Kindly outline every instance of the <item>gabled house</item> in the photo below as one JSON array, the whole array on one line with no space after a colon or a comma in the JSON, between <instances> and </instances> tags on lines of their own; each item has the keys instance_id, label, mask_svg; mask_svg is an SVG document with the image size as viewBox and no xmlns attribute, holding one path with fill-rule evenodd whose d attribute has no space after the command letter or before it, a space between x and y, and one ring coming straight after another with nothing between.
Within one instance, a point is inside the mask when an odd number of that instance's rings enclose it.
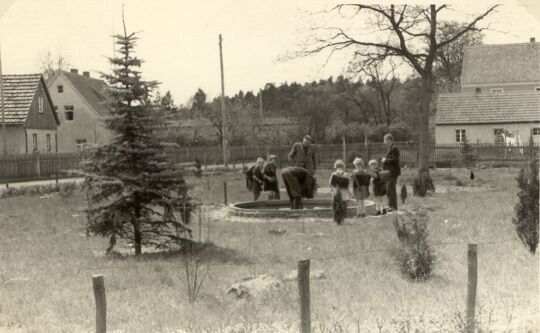
<instances>
[{"instance_id":1,"label":"gabled house","mask_svg":"<svg viewBox=\"0 0 540 333\"><path fill-rule=\"evenodd\" d=\"M44 80L41 74L28 74L26 75L3 75L3 93L4 113L6 128L6 147L8 153L55 152L57 147L57 129L60 123L53 109L53 103ZM3 139L3 135L0 134L0 149L3 150L4 144Z\"/></svg>"},{"instance_id":2,"label":"gabled house","mask_svg":"<svg viewBox=\"0 0 540 333\"><path fill-rule=\"evenodd\" d=\"M91 78L89 72L85 71L80 75L77 69L73 69L69 72L65 71L59 71L48 83L48 87L58 116L62 123L58 130L59 142L59 151L64 152L73 152L81 150L84 146L100 146L109 142L111 135L110 131L106 129L103 121L109 114L109 104L111 100L107 84L103 80Z\"/></svg>"},{"instance_id":3,"label":"gabled house","mask_svg":"<svg viewBox=\"0 0 540 333\"><path fill-rule=\"evenodd\" d=\"M461 82L461 93L441 94L437 102L436 125L435 131L436 143L442 144L461 143L466 139L472 143L516 143L526 144L531 136L535 142L540 142L540 45L533 37L529 43L472 46L466 49L464 55Z\"/></svg>"}]
</instances>

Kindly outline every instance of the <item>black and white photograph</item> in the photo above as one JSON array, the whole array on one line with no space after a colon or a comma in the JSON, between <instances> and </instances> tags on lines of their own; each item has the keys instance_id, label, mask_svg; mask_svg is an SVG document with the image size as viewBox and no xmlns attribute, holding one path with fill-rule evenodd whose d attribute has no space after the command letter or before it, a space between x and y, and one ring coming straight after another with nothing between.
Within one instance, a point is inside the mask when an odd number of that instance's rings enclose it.
<instances>
[{"instance_id":1,"label":"black and white photograph","mask_svg":"<svg viewBox=\"0 0 540 333\"><path fill-rule=\"evenodd\" d=\"M540 333L539 175L540 135L540 2L532 0L431 1L247 0L0 0L0 333L500 333Z\"/></svg>"}]
</instances>

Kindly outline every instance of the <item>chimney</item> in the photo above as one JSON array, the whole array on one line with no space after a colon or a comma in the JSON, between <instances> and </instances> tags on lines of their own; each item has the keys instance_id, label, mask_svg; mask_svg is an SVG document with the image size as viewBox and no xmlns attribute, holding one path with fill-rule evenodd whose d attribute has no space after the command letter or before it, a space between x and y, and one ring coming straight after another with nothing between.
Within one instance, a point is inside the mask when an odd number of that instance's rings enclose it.
<instances>
[{"instance_id":1,"label":"chimney","mask_svg":"<svg viewBox=\"0 0 540 333\"><path fill-rule=\"evenodd\" d=\"M78 69L72 69L69 71L73 74L78 74Z\"/></svg>"},{"instance_id":2,"label":"chimney","mask_svg":"<svg viewBox=\"0 0 540 333\"><path fill-rule=\"evenodd\" d=\"M535 41L535 37L531 37L530 40L531 43L534 43Z\"/></svg>"},{"instance_id":3,"label":"chimney","mask_svg":"<svg viewBox=\"0 0 540 333\"><path fill-rule=\"evenodd\" d=\"M87 78L90 78L90 72L88 71L83 71L83 76Z\"/></svg>"}]
</instances>

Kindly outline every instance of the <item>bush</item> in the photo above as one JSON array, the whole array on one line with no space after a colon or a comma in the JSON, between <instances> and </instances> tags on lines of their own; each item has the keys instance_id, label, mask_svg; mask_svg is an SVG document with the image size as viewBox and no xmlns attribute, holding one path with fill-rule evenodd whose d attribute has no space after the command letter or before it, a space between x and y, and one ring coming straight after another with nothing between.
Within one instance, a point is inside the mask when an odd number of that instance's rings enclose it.
<instances>
[{"instance_id":1,"label":"bush","mask_svg":"<svg viewBox=\"0 0 540 333\"><path fill-rule=\"evenodd\" d=\"M517 235L532 254L534 254L538 245L539 229L539 189L538 166L538 161L532 161L527 169L521 169L517 178L519 190L518 195L518 201L515 205L515 216L512 221L516 228Z\"/></svg>"},{"instance_id":2,"label":"bush","mask_svg":"<svg viewBox=\"0 0 540 333\"><path fill-rule=\"evenodd\" d=\"M428 240L427 222L428 218L424 210L418 210L415 212L409 213L405 216L405 220L400 222L398 217L394 220L394 224L398 238L401 244L397 256L397 260L401 273L407 278L414 281L423 281L427 280L432 276L435 256L430 247Z\"/></svg>"},{"instance_id":3,"label":"bush","mask_svg":"<svg viewBox=\"0 0 540 333\"><path fill-rule=\"evenodd\" d=\"M21 187L10 187L1 192L0 193L0 198L12 197L16 196L29 195L44 195L57 192L61 195L65 197L71 195L72 192L80 187L76 182L68 182L66 183L59 183L59 185L53 184L37 185Z\"/></svg>"},{"instance_id":4,"label":"bush","mask_svg":"<svg viewBox=\"0 0 540 333\"><path fill-rule=\"evenodd\" d=\"M428 193L429 192L434 192L435 188L433 182L431 178L428 173L428 175L422 176L419 175L415 177L413 184L413 194L416 196L425 197Z\"/></svg>"}]
</instances>

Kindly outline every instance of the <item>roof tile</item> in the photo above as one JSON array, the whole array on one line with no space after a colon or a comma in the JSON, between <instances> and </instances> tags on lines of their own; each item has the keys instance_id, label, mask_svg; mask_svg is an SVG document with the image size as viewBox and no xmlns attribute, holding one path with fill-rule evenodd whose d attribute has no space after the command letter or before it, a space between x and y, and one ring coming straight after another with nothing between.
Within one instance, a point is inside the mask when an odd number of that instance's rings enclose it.
<instances>
[{"instance_id":1,"label":"roof tile","mask_svg":"<svg viewBox=\"0 0 540 333\"><path fill-rule=\"evenodd\" d=\"M464 93L442 94L439 96L437 104L436 124L454 124L477 123L485 123L540 122L540 92L536 91L512 91L500 93Z\"/></svg>"},{"instance_id":2,"label":"roof tile","mask_svg":"<svg viewBox=\"0 0 540 333\"><path fill-rule=\"evenodd\" d=\"M5 111L5 118L6 124L21 124L25 122L38 86L41 78L41 74L27 74L23 75L2 75L4 92L3 92Z\"/></svg>"}]
</instances>

